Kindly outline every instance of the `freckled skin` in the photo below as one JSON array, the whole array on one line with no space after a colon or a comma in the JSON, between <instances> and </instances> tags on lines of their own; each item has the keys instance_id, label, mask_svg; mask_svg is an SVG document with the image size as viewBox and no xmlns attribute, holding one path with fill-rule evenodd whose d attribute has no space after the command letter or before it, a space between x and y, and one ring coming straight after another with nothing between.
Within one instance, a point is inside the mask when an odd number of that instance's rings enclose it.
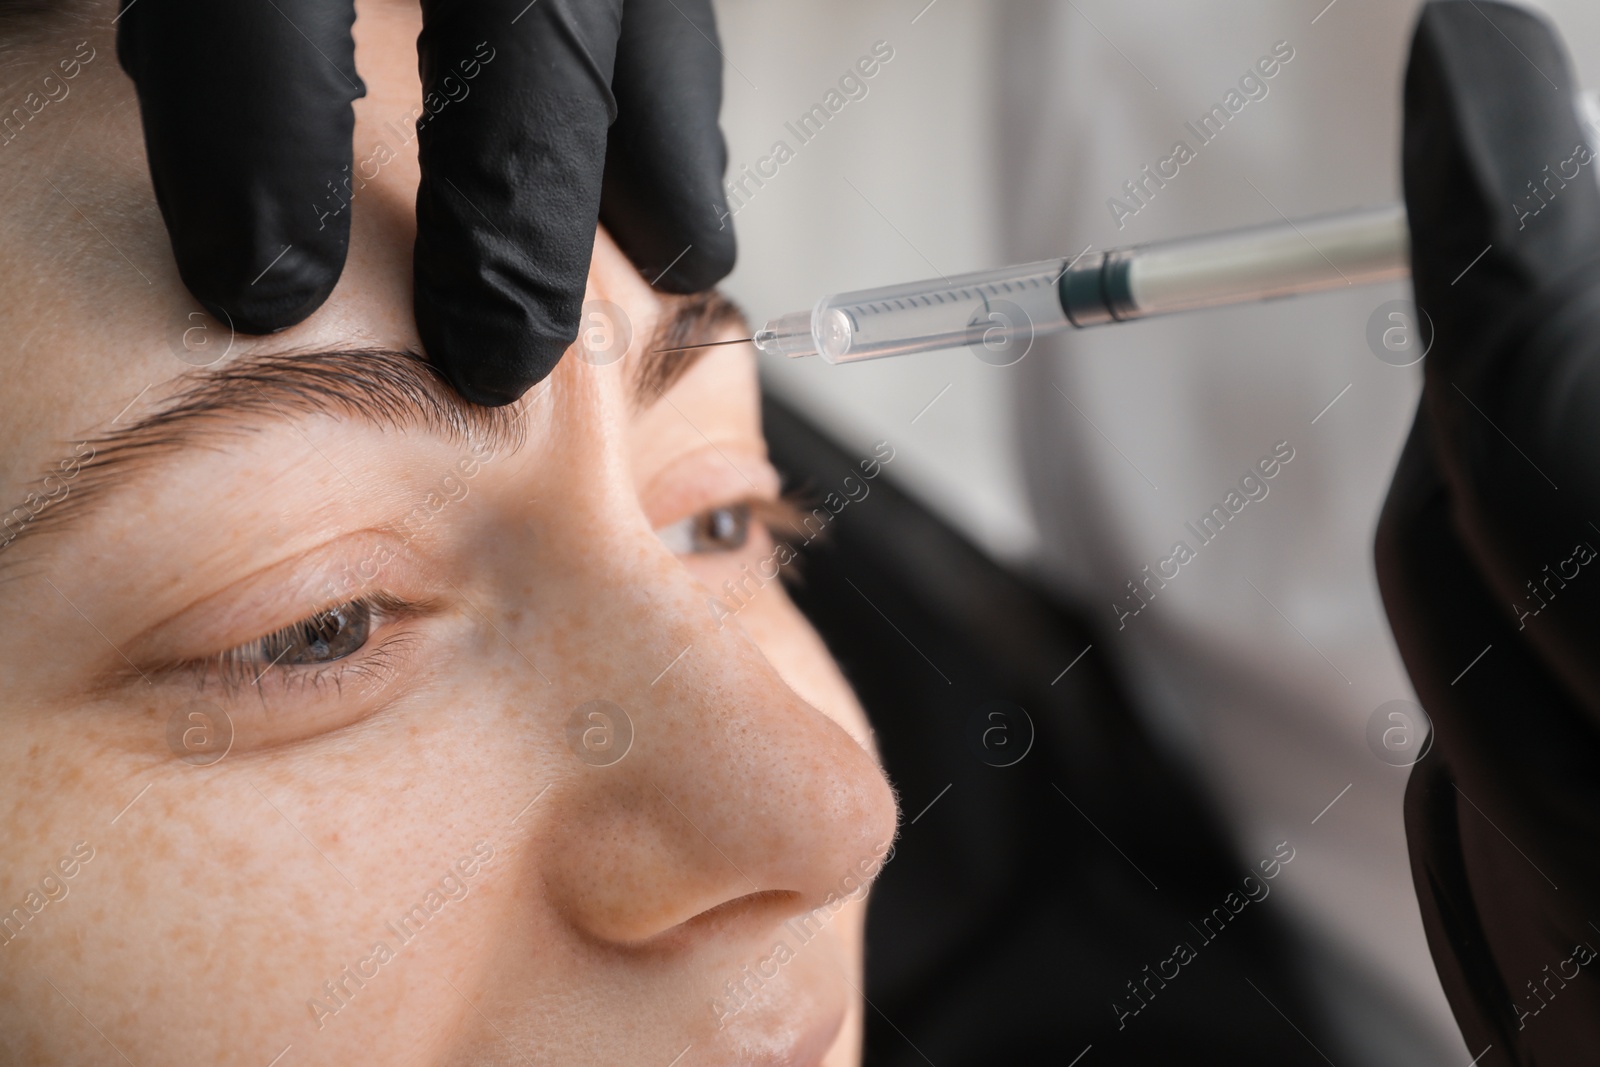
<instances>
[{"instance_id":1,"label":"freckled skin","mask_svg":"<svg viewBox=\"0 0 1600 1067\"><path fill-rule=\"evenodd\" d=\"M282 1064L491 1065L628 1063L743 1064L805 1046L830 1067L858 1062L862 902L826 906L883 857L896 814L858 705L824 649L774 580L719 625L706 600L772 550L761 532L739 551L675 557L652 530L775 486L760 436L752 354L718 348L645 413L631 411L626 375L660 308L656 296L601 232L587 296L620 304L633 321L634 350L608 367L568 357L527 409L524 446L495 452L374 581L431 607L372 636L404 647L384 672L314 688L281 666L237 690L127 666L220 652L316 612L320 576L372 556L374 531L411 513L464 452L421 431L387 432L331 418L276 422L165 467L49 548L21 556L0 582L0 919L21 906L27 919L0 936L0 1064L266 1064L290 1045ZM182 365L168 344L194 305L179 285L142 166L135 106L105 23L91 32L97 54L65 103L44 113L2 161L14 193L0 205L0 266L12 295L0 308L6 388L0 425L0 493L20 500L30 478L110 423L148 385L129 418L175 392ZM304 325L271 338L237 338L235 351L417 343L409 309L415 152L395 143L398 155L355 200L351 259L333 299ZM356 159L365 158L415 101L417 12L407 3L358 3L358 63L371 91L357 106ZM632 748L609 767L583 762L567 739L574 709L597 698L622 706L632 724ZM202 698L231 717L235 747L212 766L190 766L168 748L168 723ZM727 992L782 941L795 952L738 1012ZM48 875L66 892L31 912L26 903ZM104 233L103 238L41 180L48 174ZM68 878L57 872L81 841L94 851ZM802 943L786 921L805 915L822 932Z\"/></svg>"}]
</instances>

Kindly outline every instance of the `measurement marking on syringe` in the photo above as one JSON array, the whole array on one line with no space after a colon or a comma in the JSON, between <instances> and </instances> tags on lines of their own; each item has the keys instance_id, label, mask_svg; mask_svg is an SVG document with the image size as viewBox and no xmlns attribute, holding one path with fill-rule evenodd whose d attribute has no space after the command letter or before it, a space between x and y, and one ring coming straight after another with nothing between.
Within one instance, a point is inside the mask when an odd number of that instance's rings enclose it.
<instances>
[{"instance_id":1,"label":"measurement marking on syringe","mask_svg":"<svg viewBox=\"0 0 1600 1067\"><path fill-rule=\"evenodd\" d=\"M986 304L992 299L1010 295L1022 295L1042 289L1047 284L1041 277L1023 281L950 291L938 291L910 297L902 297L865 303L844 308L847 312L857 316L877 316L953 304L979 303Z\"/></svg>"}]
</instances>

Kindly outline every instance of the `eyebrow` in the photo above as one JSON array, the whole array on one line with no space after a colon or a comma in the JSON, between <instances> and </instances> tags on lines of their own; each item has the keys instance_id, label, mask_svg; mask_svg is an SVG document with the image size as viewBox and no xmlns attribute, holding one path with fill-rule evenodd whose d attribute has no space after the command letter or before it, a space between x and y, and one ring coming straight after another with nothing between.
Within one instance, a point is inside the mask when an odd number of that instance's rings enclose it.
<instances>
[{"instance_id":1,"label":"eyebrow","mask_svg":"<svg viewBox=\"0 0 1600 1067\"><path fill-rule=\"evenodd\" d=\"M632 374L634 408L636 412L650 406L707 353L708 349L689 347L713 340L718 333L731 328L747 335L746 318L739 307L717 290L692 295L663 297L664 308L650 341L640 353Z\"/></svg>"},{"instance_id":2,"label":"eyebrow","mask_svg":"<svg viewBox=\"0 0 1600 1067\"><path fill-rule=\"evenodd\" d=\"M35 480L25 502L0 516L0 553L24 538L59 528L89 509L121 479L172 456L212 444L222 437L242 437L259 430L264 422L314 414L356 418L390 430L421 428L467 447L483 440L496 449L519 447L523 428L514 408L485 408L462 401L416 352L376 347L252 354L221 368L179 378L182 388L155 411L128 424L88 436L74 448L89 455L67 475L67 463ZM36 509L29 504L47 489L52 476L67 487L58 497L52 491Z\"/></svg>"},{"instance_id":3,"label":"eyebrow","mask_svg":"<svg viewBox=\"0 0 1600 1067\"><path fill-rule=\"evenodd\" d=\"M182 388L155 411L127 425L86 437L76 448L91 450L70 477L54 469L31 483L36 493L54 477L69 484L66 494L32 511L26 502L0 516L0 553L26 536L60 527L87 510L125 475L228 434L243 436L260 428L265 418L320 415L354 417L389 430L422 429L469 448L482 441L496 450L519 448L524 438L523 401L502 407L484 407L462 400L420 353L408 349L358 348L321 351L294 351L250 355L226 366L189 377ZM738 306L714 291L688 296L665 296L663 311L648 345L639 353L630 373L634 411L646 409L691 368L705 350L671 353L656 351L707 339L717 331L744 321Z\"/></svg>"}]
</instances>

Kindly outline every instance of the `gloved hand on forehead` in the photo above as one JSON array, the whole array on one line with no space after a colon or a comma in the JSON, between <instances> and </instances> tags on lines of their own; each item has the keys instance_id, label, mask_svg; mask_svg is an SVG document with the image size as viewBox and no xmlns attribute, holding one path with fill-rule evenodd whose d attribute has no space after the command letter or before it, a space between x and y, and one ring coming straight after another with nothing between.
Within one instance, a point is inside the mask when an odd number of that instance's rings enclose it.
<instances>
[{"instance_id":1,"label":"gloved hand on forehead","mask_svg":"<svg viewBox=\"0 0 1600 1067\"><path fill-rule=\"evenodd\" d=\"M1409 849L1429 943L1454 1012L1481 1065L1592 1064L1600 1057L1600 782L1600 206L1594 134L1574 113L1579 84L1554 28L1532 11L1484 0L1449 0L1425 6L1414 40L1405 85L1404 178L1417 302L1435 327L1420 408L1383 512L1376 548L1379 578L1389 618L1435 735L1430 752L1413 768L1405 802Z\"/></svg>"},{"instance_id":2,"label":"gloved hand on forehead","mask_svg":"<svg viewBox=\"0 0 1600 1067\"><path fill-rule=\"evenodd\" d=\"M708 289L731 270L735 249L721 184L727 154L717 123L721 94L721 59L708 0L425 0L418 47L425 111L418 121L421 180L414 268L416 318L428 357L465 398L488 406L509 403L546 376L576 335L596 222L603 224L648 280L669 293ZM323 304L340 276L348 246L352 173L353 100L366 92L354 66L352 0L123 0L118 25L118 59L137 87L152 178L182 278L202 305L243 333L268 333L299 323Z\"/></svg>"}]
</instances>

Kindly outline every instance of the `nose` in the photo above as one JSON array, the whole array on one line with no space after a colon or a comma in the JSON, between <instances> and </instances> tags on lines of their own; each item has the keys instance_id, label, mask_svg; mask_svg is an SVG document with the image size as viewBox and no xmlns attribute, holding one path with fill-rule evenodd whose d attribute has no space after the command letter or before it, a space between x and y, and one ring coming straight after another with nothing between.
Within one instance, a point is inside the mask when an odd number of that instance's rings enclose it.
<instances>
[{"instance_id":1,"label":"nose","mask_svg":"<svg viewBox=\"0 0 1600 1067\"><path fill-rule=\"evenodd\" d=\"M612 651L593 677L572 680L574 693L597 693L622 710L594 704L573 729L590 730L603 754L576 769L545 867L546 889L559 915L592 937L617 943L646 940L715 910L725 918L737 901L750 913L806 912L861 893L883 862L896 826L895 800L877 763L842 727L795 694L756 647L732 626L719 627L690 575L647 529L634 545L588 556L599 561L591 573L569 576L586 587L582 603L563 620L573 641L586 629ZM612 763L628 730L633 735L624 755Z\"/></svg>"}]
</instances>

